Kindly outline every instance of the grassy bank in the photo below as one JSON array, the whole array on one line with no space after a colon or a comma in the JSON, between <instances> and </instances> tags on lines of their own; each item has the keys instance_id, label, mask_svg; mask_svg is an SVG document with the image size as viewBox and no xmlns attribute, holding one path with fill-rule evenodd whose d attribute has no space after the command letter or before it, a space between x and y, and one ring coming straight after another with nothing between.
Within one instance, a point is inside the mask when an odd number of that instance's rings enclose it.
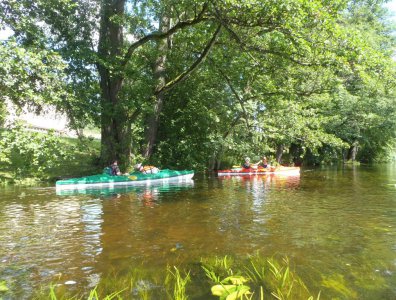
<instances>
[{"instance_id":1,"label":"grassy bank","mask_svg":"<svg viewBox=\"0 0 396 300\"><path fill-rule=\"evenodd\" d=\"M57 137L52 134L37 133L18 131L14 133L2 130L2 141L3 141L5 150L0 157L0 184L5 185L9 184L32 185L44 182L51 183L58 179L63 178L77 177L96 173L101 171L97 164L100 151L100 140L89 138L80 139L65 137ZM40 141L43 141L43 145L40 145ZM12 140L10 135L14 135Z\"/></svg>"},{"instance_id":2,"label":"grassy bank","mask_svg":"<svg viewBox=\"0 0 396 300\"><path fill-rule=\"evenodd\" d=\"M74 138L61 138L62 142L66 147L70 147L75 149L72 155L72 159L68 159L64 161L60 166L52 168L48 174L48 178L53 181L57 179L75 177L87 175L91 175L102 171L98 164L97 164L100 152L100 140L96 139L87 139L81 140Z\"/></svg>"}]
</instances>

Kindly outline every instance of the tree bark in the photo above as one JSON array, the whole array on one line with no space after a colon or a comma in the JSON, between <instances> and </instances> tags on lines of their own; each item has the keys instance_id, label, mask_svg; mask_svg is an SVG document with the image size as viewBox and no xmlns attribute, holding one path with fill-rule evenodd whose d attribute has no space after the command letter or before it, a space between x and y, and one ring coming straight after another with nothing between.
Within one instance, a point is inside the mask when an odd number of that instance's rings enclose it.
<instances>
[{"instance_id":1,"label":"tree bark","mask_svg":"<svg viewBox=\"0 0 396 300\"><path fill-rule=\"evenodd\" d=\"M354 141L348 150L347 157L348 162L350 159L352 162L356 160L356 156L358 151L358 143L356 140L355 143Z\"/></svg>"},{"instance_id":2,"label":"tree bark","mask_svg":"<svg viewBox=\"0 0 396 300\"><path fill-rule=\"evenodd\" d=\"M101 8L101 17L99 37L98 53L100 59L97 65L100 77L101 101L101 163L108 164L115 160L119 160L122 165L128 164L131 150L130 141L131 137L128 134L128 129L130 125L128 121L127 114L121 107L121 100L119 97L119 93L122 87L123 81L121 70L116 67L119 66L116 60L121 53L122 47L124 42L123 37L123 29L122 25L111 20L114 16L122 17L125 9L125 0L103 0ZM112 69L108 66L113 65Z\"/></svg>"},{"instance_id":3,"label":"tree bark","mask_svg":"<svg viewBox=\"0 0 396 300\"><path fill-rule=\"evenodd\" d=\"M301 147L301 145L299 145L292 143L289 148L289 153L291 154L293 162L295 166L301 166L303 161L302 156L304 152L304 151Z\"/></svg>"},{"instance_id":4,"label":"tree bark","mask_svg":"<svg viewBox=\"0 0 396 300\"><path fill-rule=\"evenodd\" d=\"M153 112L147 119L147 126L145 134L146 144L143 150L143 157L147 158L151 156L156 140L160 119L160 115L162 110L164 99L164 93L160 91L166 84L166 66L165 66L170 43L168 42L171 37L168 37L168 39L162 39L157 42L157 47L158 55L154 67L154 77L156 84L154 94L154 107ZM159 26L160 32L167 32L170 27L170 18L163 14Z\"/></svg>"},{"instance_id":5,"label":"tree bark","mask_svg":"<svg viewBox=\"0 0 396 300\"><path fill-rule=\"evenodd\" d=\"M284 146L285 145L279 144L277 146L276 159L277 163L279 163L280 165L281 162Z\"/></svg>"},{"instance_id":6,"label":"tree bark","mask_svg":"<svg viewBox=\"0 0 396 300\"><path fill-rule=\"evenodd\" d=\"M126 0L101 0L101 16L99 34L97 69L100 77L101 101L101 163L107 164L117 159L123 165L130 164L132 138L131 133L131 125L136 118L135 113L131 114L124 109L120 93L124 79L123 71L136 49L151 41L157 41L159 53L154 68L154 75L156 82L153 97L154 101L153 116L149 118L146 133L146 146L143 152L145 157L150 156L154 147L158 129L159 119L163 103L164 92L188 77L193 70L202 62L210 48L205 49L203 55L185 72L166 84L165 79L165 67L167 44L167 39L171 38L173 34L182 29L210 19L205 15L209 4L205 3L200 11L194 18L180 21L171 28L168 16L163 16L160 26L160 30L146 35L129 46L125 53L122 51L124 47L123 30L122 20L125 13ZM136 113L140 113L141 109L137 108ZM214 45L212 40L209 46ZM216 35L220 32L218 28Z\"/></svg>"}]
</instances>

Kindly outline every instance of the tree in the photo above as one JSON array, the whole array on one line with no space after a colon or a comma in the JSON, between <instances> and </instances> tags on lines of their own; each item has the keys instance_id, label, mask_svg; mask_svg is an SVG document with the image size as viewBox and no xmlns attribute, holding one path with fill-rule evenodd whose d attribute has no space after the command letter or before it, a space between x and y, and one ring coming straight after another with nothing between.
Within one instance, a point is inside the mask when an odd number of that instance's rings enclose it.
<instances>
[{"instance_id":1,"label":"tree","mask_svg":"<svg viewBox=\"0 0 396 300\"><path fill-rule=\"evenodd\" d=\"M65 65L61 58L56 52L49 50L41 50L37 51L37 49L28 47L20 47L13 39L0 44L0 77L2 78L0 82L0 88L2 92L0 95L0 99L3 104L7 99L19 107L27 106L31 106L40 111L46 103L59 103L64 100L66 96L65 87L65 75L64 71Z\"/></svg>"},{"instance_id":2,"label":"tree","mask_svg":"<svg viewBox=\"0 0 396 300\"><path fill-rule=\"evenodd\" d=\"M55 101L59 108L67 111L75 127L82 126L90 121L100 125L102 134L101 158L104 164L116 158L128 165L132 153L148 158L162 145L176 143L168 128L161 128L161 124L174 128L170 119L160 123L163 109L177 119L177 112L199 107L201 117L196 121L214 127L206 129L207 137L201 136L200 141L210 141L205 152L217 161L230 143L234 146L243 143L237 152L260 151L264 142L280 149L299 140L314 148L320 148L323 143L334 143L337 137L322 120L307 131L302 130L320 115L325 116L320 103L313 95L322 94L334 95L343 86L349 93L358 86L365 87L376 68L369 60L361 60L362 56L381 54L385 58L391 42L383 38L383 48L375 48L372 43L365 44L350 33L351 24L346 31L348 1L231 1L165 0L159 1L95 0L38 0L32 6L30 1L7 1L0 3L2 22L14 30L19 45L43 50L50 49L60 55L66 65L65 92L64 101ZM186 79L193 80L204 90L207 86L222 88L215 106L208 102L214 97L192 87ZM280 128L288 119L284 117L289 103L296 111L295 115L301 124L296 128ZM185 101L177 101L174 96L185 97L189 94L187 86L198 92L184 108ZM384 32L375 31L372 36L387 36ZM188 126L188 134L195 134L194 129ZM311 115L303 112L308 109L314 111ZM273 118L268 118L265 114L270 111ZM353 32L362 34L360 29ZM157 135L159 128L161 140Z\"/></svg>"}]
</instances>

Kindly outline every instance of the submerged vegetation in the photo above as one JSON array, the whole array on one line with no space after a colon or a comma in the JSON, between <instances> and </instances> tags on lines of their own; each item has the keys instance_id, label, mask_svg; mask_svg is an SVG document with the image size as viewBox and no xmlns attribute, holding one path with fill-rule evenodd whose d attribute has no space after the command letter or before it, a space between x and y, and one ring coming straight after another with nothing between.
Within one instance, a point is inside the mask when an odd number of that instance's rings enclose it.
<instances>
[{"instance_id":1,"label":"submerged vegetation","mask_svg":"<svg viewBox=\"0 0 396 300\"><path fill-rule=\"evenodd\" d=\"M377 278L371 276L369 280L375 280L371 283L358 282L353 288L342 275L334 273L328 276L321 275L312 282L304 282L297 273L295 266L287 257L276 256L267 258L258 253L241 259L229 256L202 258L200 262L182 267L168 266L162 271L139 268L133 269L128 273L120 273L116 271L100 279L91 290L78 285L72 281L62 283L59 276L58 282L54 282L50 285L36 290L30 298L37 300L49 299L53 300L82 299L92 300L107 299L137 299L144 300L161 299L184 300L190 299L247 300L261 300L265 299L290 300L347 299L359 299L362 285L367 285L368 291L376 289L383 284L380 273ZM0 281L0 297L12 297L12 286L8 286L6 281ZM384 292L382 297L387 298L391 295Z\"/></svg>"},{"instance_id":2,"label":"submerged vegetation","mask_svg":"<svg viewBox=\"0 0 396 300\"><path fill-rule=\"evenodd\" d=\"M164 273L149 274L136 270L129 274L116 278L102 278L96 287L89 292L76 295L72 295L66 290L64 285L53 285L36 293L34 299L109 299L165 299L184 300L196 297L203 299L235 300L240 299L256 300L267 299L320 299L320 291L312 294L295 272L288 259L264 258L257 254L246 259L237 261L229 256L202 259L200 263L188 271L175 267L168 267Z\"/></svg>"},{"instance_id":3,"label":"submerged vegetation","mask_svg":"<svg viewBox=\"0 0 396 300\"><path fill-rule=\"evenodd\" d=\"M305 283L298 275L293 265L287 257L274 257L266 258L257 253L243 259L237 259L230 256L203 258L200 263L182 267L168 266L163 272L134 269L126 274L115 273L101 279L94 288L89 291L78 291L73 289L73 285L58 284L54 283L48 287L36 291L32 298L37 300L48 299L54 300L61 299L85 299L89 300L108 299L138 299L142 300L163 299L184 300L188 299L249 300L275 299L280 300L294 299L315 300L332 298L333 299L359 299L359 290L347 284L344 277L339 274L318 278L316 282ZM10 295L10 290L4 280L0 285L0 295Z\"/></svg>"}]
</instances>

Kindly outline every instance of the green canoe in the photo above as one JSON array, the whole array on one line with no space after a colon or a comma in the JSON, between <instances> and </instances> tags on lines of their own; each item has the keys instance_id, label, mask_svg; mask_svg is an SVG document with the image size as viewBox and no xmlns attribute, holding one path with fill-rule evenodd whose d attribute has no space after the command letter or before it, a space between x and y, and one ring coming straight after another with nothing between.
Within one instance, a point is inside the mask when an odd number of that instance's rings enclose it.
<instances>
[{"instance_id":1,"label":"green canoe","mask_svg":"<svg viewBox=\"0 0 396 300\"><path fill-rule=\"evenodd\" d=\"M113 176L106 174L100 174L89 176L82 177L78 178L74 178L63 180L58 180L56 183L56 189L71 189L91 187L106 187L118 185L139 185L150 184L155 182L170 181L182 181L191 180L194 175L194 171L190 170L185 170L179 171L173 170L165 169L153 174L146 174L139 172L133 172L126 175L117 176Z\"/></svg>"}]
</instances>

